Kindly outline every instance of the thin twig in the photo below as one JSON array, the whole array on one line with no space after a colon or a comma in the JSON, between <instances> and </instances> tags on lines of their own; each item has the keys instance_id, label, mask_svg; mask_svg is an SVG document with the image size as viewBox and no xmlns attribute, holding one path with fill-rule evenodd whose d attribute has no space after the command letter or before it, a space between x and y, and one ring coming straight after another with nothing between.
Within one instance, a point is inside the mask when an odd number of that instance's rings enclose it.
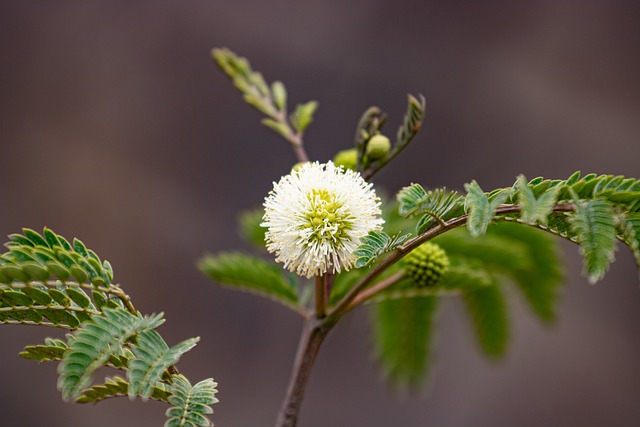
<instances>
[{"instance_id":1,"label":"thin twig","mask_svg":"<svg viewBox=\"0 0 640 427\"><path fill-rule=\"evenodd\" d=\"M305 321L294 363L290 380L278 417L274 427L295 427L297 422L298 415L307 382L316 357L323 341L332 326L325 322L321 323L316 319L310 319Z\"/></svg>"}]
</instances>

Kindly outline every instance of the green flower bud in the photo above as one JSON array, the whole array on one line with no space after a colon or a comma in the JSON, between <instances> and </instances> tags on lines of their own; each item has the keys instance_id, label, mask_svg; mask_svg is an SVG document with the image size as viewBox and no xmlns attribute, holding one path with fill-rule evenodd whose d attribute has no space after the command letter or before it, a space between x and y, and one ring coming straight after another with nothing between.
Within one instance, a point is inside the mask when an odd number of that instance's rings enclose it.
<instances>
[{"instance_id":1,"label":"green flower bud","mask_svg":"<svg viewBox=\"0 0 640 427\"><path fill-rule=\"evenodd\" d=\"M383 158L389 151L391 147L391 143L389 139L385 136L381 134L376 134L369 140L366 149L366 153L370 159L375 160Z\"/></svg>"},{"instance_id":2,"label":"green flower bud","mask_svg":"<svg viewBox=\"0 0 640 427\"><path fill-rule=\"evenodd\" d=\"M405 275L411 279L417 286L434 286L448 270L449 266L449 260L445 251L439 246L433 243L427 242L415 249L404 258L403 262L405 270Z\"/></svg>"},{"instance_id":3,"label":"green flower bud","mask_svg":"<svg viewBox=\"0 0 640 427\"><path fill-rule=\"evenodd\" d=\"M348 150L343 150L337 153L333 159L333 163L337 166L341 166L346 169L350 169L355 171L357 166L357 153L356 149L346 149Z\"/></svg>"}]
</instances>

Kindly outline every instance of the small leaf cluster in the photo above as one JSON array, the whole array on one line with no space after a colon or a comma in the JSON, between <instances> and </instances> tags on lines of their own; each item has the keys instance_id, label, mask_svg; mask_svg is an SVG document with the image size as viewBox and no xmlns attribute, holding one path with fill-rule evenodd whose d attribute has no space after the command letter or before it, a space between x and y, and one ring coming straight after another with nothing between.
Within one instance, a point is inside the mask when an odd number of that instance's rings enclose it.
<instances>
[{"instance_id":1,"label":"small leaf cluster","mask_svg":"<svg viewBox=\"0 0 640 427\"><path fill-rule=\"evenodd\" d=\"M318 107L316 100L297 105L293 112L288 113L287 106L287 93L284 83L275 80L270 86L266 83L262 74L253 70L248 60L237 55L228 49L221 48L212 50L213 57L218 65L232 81L234 85L243 95L244 101L268 117L261 120L263 124L282 136L293 144L301 144L300 137L313 121L314 114Z\"/></svg>"},{"instance_id":2,"label":"small leaf cluster","mask_svg":"<svg viewBox=\"0 0 640 427\"><path fill-rule=\"evenodd\" d=\"M41 234L26 228L22 234L12 234L6 246L8 251L0 256L0 323L54 326L72 331L65 340L46 338L44 344L27 346L20 354L23 358L39 361L58 361L58 385L64 400L83 403L100 401L109 397L128 395L131 400L139 396L143 401L150 398L164 401L174 407L166 425L209 426L207 415L211 413L210 404L215 403L215 383L208 379L192 387L202 395L202 405L179 406L192 392L188 381L178 374L174 366L182 355L194 347L200 338L190 338L170 348L156 330L164 321L162 314L143 316L133 306L129 298L120 287L112 283L113 271L108 261L102 262L96 254L76 238L71 244L64 238L46 227ZM93 374L103 366L124 371L127 379L117 376L100 385L93 385ZM183 424L175 424L175 406L181 409Z\"/></svg>"}]
</instances>

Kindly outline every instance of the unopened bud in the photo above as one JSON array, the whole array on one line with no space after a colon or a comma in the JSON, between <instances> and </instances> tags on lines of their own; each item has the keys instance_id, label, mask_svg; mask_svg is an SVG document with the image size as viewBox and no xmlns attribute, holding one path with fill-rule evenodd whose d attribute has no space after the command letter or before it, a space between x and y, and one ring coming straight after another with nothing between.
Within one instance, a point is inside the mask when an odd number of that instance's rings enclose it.
<instances>
[{"instance_id":1,"label":"unopened bud","mask_svg":"<svg viewBox=\"0 0 640 427\"><path fill-rule=\"evenodd\" d=\"M346 169L350 169L355 171L357 166L357 153L356 149L349 149L343 150L338 152L334 157L333 161L336 166L341 166Z\"/></svg>"},{"instance_id":2,"label":"unopened bud","mask_svg":"<svg viewBox=\"0 0 640 427\"><path fill-rule=\"evenodd\" d=\"M370 159L375 160L383 158L389 151L391 147L391 143L389 139L385 136L381 134L376 134L369 140L367 144L366 153Z\"/></svg>"}]
</instances>

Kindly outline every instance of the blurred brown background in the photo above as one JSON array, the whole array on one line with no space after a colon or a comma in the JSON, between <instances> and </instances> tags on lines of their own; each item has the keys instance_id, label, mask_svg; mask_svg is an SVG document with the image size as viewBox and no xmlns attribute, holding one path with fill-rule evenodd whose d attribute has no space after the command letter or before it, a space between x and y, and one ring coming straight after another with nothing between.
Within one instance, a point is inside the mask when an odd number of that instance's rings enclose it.
<instances>
[{"instance_id":1,"label":"blurred brown background","mask_svg":"<svg viewBox=\"0 0 640 427\"><path fill-rule=\"evenodd\" d=\"M116 277L143 312L164 311L169 322L160 330L171 344L195 334L203 337L199 346L183 358L179 367L193 380L213 376L221 385L214 420L219 427L271 426L286 385L301 322L290 311L252 296L225 291L209 283L193 266L203 251L242 248L233 224L237 210L256 206L295 159L286 144L258 123L259 115L247 106L210 60L209 48L226 45L247 58L271 80L282 79L289 88L292 103L318 98L321 106L306 139L310 156L323 161L350 144L356 120L365 108L375 103L390 113L389 133L401 122L407 92L424 94L428 104L427 124L418 141L375 179L393 192L411 182L458 188L475 177L485 189L511 184L519 173L565 179L573 170L640 176L640 8L636 1L337 1L38 1L0 0L0 201L0 235L47 225L67 237L77 236L114 265ZM423 396L397 399L384 387L370 359L366 312L357 313L332 333L315 367L302 413L301 427L403 426L640 426L640 293L633 261L625 248L604 281L593 287L580 277L580 260L575 246L564 248L569 271L559 324L550 330L539 325L517 298L511 308L514 321L512 349L502 364L490 364L479 355L460 305L452 300L441 314L435 374ZM55 365L38 365L15 356L22 347L57 331L16 326L0 328L0 426L158 426L164 422L164 405L114 400L91 407L63 404L55 386Z\"/></svg>"}]
</instances>

